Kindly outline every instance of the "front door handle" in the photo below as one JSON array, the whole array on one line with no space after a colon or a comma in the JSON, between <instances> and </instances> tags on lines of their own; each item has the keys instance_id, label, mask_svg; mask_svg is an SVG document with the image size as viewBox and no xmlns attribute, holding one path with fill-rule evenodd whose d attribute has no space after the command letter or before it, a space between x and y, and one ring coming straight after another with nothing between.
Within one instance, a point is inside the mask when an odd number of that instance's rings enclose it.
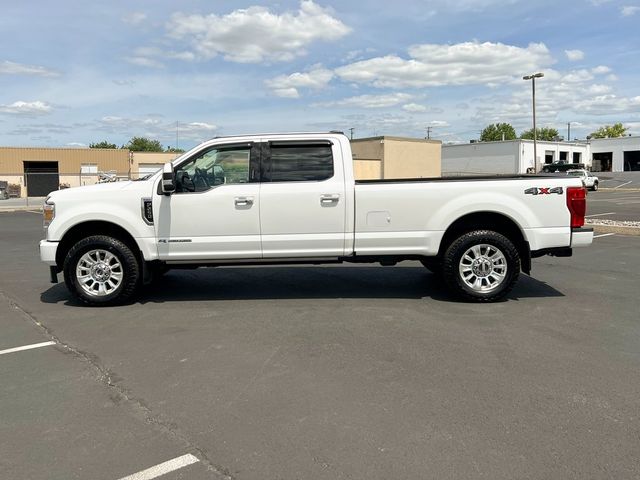
<instances>
[{"instance_id":1,"label":"front door handle","mask_svg":"<svg viewBox=\"0 0 640 480\"><path fill-rule=\"evenodd\" d=\"M235 197L234 201L236 206L249 206L253 205L254 201L253 197Z\"/></svg>"},{"instance_id":2,"label":"front door handle","mask_svg":"<svg viewBox=\"0 0 640 480\"><path fill-rule=\"evenodd\" d=\"M329 204L336 203L339 201L340 195L338 194L324 194L320 196L320 200L321 204Z\"/></svg>"}]
</instances>

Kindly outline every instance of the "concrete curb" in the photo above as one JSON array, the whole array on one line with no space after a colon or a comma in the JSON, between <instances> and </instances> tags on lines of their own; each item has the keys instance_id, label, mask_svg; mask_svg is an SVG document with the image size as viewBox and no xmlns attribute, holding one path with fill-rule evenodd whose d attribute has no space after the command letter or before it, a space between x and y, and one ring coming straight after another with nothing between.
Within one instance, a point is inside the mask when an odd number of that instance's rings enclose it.
<instances>
[{"instance_id":1,"label":"concrete curb","mask_svg":"<svg viewBox=\"0 0 640 480\"><path fill-rule=\"evenodd\" d=\"M23 211L33 211L42 212L42 206L17 206L13 207L0 207L0 213L9 213Z\"/></svg>"},{"instance_id":2,"label":"concrete curb","mask_svg":"<svg viewBox=\"0 0 640 480\"><path fill-rule=\"evenodd\" d=\"M609 233L613 233L623 235L636 236L640 236L640 227L639 227L608 225L588 224L584 226L594 227L594 233L598 234Z\"/></svg>"}]
</instances>

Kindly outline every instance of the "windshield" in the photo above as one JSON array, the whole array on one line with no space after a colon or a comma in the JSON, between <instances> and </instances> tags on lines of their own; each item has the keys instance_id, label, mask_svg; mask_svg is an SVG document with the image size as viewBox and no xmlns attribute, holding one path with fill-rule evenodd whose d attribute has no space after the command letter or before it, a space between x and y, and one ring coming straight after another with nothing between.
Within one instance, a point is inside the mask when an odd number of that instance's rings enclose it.
<instances>
[{"instance_id":1,"label":"windshield","mask_svg":"<svg viewBox=\"0 0 640 480\"><path fill-rule=\"evenodd\" d=\"M578 171L573 171L575 172L569 172L567 173L571 176L583 176L583 173Z\"/></svg>"}]
</instances>

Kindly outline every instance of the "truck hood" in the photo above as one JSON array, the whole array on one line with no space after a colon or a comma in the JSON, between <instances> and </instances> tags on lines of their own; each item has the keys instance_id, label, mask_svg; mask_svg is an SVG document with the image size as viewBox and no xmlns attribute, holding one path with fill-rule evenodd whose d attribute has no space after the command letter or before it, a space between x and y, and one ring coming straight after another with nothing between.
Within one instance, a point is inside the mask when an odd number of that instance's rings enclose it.
<instances>
[{"instance_id":1,"label":"truck hood","mask_svg":"<svg viewBox=\"0 0 640 480\"><path fill-rule=\"evenodd\" d=\"M135 194L147 195L150 193L153 183L150 179L143 181L125 181L104 183L87 186L75 187L51 192L48 198L55 203L57 201L82 200L87 200L97 198L103 198L117 196L120 194L126 195Z\"/></svg>"}]
</instances>

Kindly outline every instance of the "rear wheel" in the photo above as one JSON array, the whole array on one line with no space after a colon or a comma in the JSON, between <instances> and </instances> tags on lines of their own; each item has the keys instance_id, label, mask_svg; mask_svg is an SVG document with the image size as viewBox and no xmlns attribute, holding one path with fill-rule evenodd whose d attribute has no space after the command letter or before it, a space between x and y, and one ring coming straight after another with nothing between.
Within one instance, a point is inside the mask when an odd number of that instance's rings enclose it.
<instances>
[{"instance_id":1,"label":"rear wheel","mask_svg":"<svg viewBox=\"0 0 640 480\"><path fill-rule=\"evenodd\" d=\"M500 233L488 230L477 230L465 234L456 239L447 249L443 258L443 276L448 287L455 293L465 299L478 302L492 302L504 297L513 287L518 278L520 270L520 257L517 249L509 239Z\"/></svg>"},{"instance_id":2,"label":"rear wheel","mask_svg":"<svg viewBox=\"0 0 640 480\"><path fill-rule=\"evenodd\" d=\"M129 247L121 241L112 237L96 235L85 238L77 242L69 251L65 259L63 270L65 282L71 293L78 299L88 305L111 305L120 304L131 298L135 293L139 285L140 271L138 261Z\"/></svg>"},{"instance_id":3,"label":"rear wheel","mask_svg":"<svg viewBox=\"0 0 640 480\"><path fill-rule=\"evenodd\" d=\"M594 182L592 189L593 191L597 191L599 187L598 184L598 182Z\"/></svg>"}]
</instances>

